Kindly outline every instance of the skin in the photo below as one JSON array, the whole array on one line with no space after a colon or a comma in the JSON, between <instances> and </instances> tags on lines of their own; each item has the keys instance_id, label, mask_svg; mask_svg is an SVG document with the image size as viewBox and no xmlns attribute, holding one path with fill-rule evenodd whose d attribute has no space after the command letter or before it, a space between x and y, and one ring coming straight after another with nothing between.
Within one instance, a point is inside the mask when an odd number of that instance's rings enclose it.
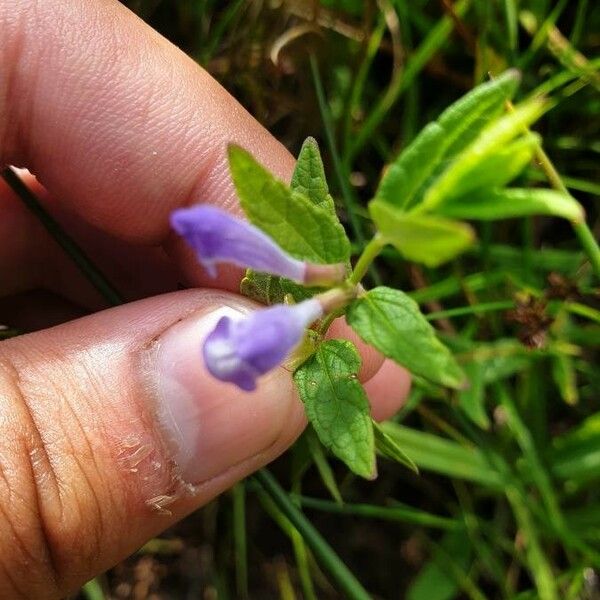
<instances>
[{"instance_id":1,"label":"skin","mask_svg":"<svg viewBox=\"0 0 600 600\"><path fill-rule=\"evenodd\" d=\"M197 402L208 406L210 442L196 458L203 466L203 476L187 482L156 416L155 349L183 323L198 319L224 305L249 311L254 305L235 294L241 272L221 267L217 281L208 279L185 246L169 229L168 217L172 209L204 201L240 212L226 166L226 145L232 141L250 149L262 163L287 182L294 167L293 157L199 66L114 0L49 0L42 2L0 0L0 161L27 168L37 176L23 175L51 212L87 250L131 303L107 311L103 301L0 180L0 308L3 321L32 332L0 344L0 598L60 598L131 553L140 545L282 453L294 441L306 423L288 371L282 368L267 376L249 409L243 393L212 380L199 368L191 385L202 387ZM358 342L363 359L361 374L377 419L394 414L409 389L407 373ZM332 326L332 335L353 338L344 322ZM179 281L195 289L177 291Z\"/></svg>"}]
</instances>

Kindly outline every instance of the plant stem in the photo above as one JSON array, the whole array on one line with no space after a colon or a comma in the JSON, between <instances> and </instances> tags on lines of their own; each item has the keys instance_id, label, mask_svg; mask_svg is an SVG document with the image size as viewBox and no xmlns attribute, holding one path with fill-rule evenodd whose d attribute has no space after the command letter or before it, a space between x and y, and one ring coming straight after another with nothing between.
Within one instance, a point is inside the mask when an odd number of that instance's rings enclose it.
<instances>
[{"instance_id":1,"label":"plant stem","mask_svg":"<svg viewBox=\"0 0 600 600\"><path fill-rule=\"evenodd\" d=\"M236 590L239 598L248 598L248 579L247 556L246 521L245 494L245 485L243 481L236 484L232 489L233 511L233 527L234 533Z\"/></svg>"},{"instance_id":2,"label":"plant stem","mask_svg":"<svg viewBox=\"0 0 600 600\"><path fill-rule=\"evenodd\" d=\"M120 293L114 288L96 265L89 258L77 243L65 232L57 221L47 212L33 192L27 186L13 169L9 167L2 172L2 176L13 191L25 205L38 219L51 236L69 256L82 273L110 305L115 306L122 304L124 300Z\"/></svg>"},{"instance_id":3,"label":"plant stem","mask_svg":"<svg viewBox=\"0 0 600 600\"><path fill-rule=\"evenodd\" d=\"M593 234L585 220L571 223L577 237L582 247L588 256L596 277L600 278L600 248ZM563 182L558 172L550 159L539 143L535 152L538 163L551 185L554 189L572 197L569 191Z\"/></svg>"},{"instance_id":4,"label":"plant stem","mask_svg":"<svg viewBox=\"0 0 600 600\"><path fill-rule=\"evenodd\" d=\"M427 320L431 320L476 314L488 312L507 310L514 308L515 303L512 299L507 301L498 301L486 303L481 303L473 306L459 307L430 313L425 316Z\"/></svg>"},{"instance_id":5,"label":"plant stem","mask_svg":"<svg viewBox=\"0 0 600 600\"><path fill-rule=\"evenodd\" d=\"M310 522L291 500L273 476L266 469L262 469L253 475L254 479L295 527L301 535L321 565L329 574L338 587L343 597L349 600L370 600L371 596L362 586L353 574Z\"/></svg>"},{"instance_id":6,"label":"plant stem","mask_svg":"<svg viewBox=\"0 0 600 600\"><path fill-rule=\"evenodd\" d=\"M586 221L570 221L573 229L582 247L588 256L593 270L597 278L600 279L600 248L595 238ZM539 142L535 146L534 154L538 165L544 173L553 189L573 198L554 165ZM513 104L507 101L507 106L510 111L514 110ZM528 127L525 131L529 131Z\"/></svg>"},{"instance_id":7,"label":"plant stem","mask_svg":"<svg viewBox=\"0 0 600 600\"><path fill-rule=\"evenodd\" d=\"M349 279L349 282L356 286L366 274L371 264L384 247L385 243L381 235L376 234L367 244L359 258Z\"/></svg>"}]
</instances>

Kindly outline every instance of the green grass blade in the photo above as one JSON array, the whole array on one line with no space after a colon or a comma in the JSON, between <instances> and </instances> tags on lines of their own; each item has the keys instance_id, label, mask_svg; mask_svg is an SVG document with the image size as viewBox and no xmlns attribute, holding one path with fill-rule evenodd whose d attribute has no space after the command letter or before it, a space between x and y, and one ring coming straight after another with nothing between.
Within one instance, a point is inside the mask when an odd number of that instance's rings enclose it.
<instances>
[{"instance_id":1,"label":"green grass blade","mask_svg":"<svg viewBox=\"0 0 600 600\"><path fill-rule=\"evenodd\" d=\"M338 589L350 600L370 600L371 596L363 587L352 573L309 521L290 500L288 496L275 479L267 470L263 469L252 476L258 484L270 497L275 504L298 530L322 567L327 572Z\"/></svg>"}]
</instances>

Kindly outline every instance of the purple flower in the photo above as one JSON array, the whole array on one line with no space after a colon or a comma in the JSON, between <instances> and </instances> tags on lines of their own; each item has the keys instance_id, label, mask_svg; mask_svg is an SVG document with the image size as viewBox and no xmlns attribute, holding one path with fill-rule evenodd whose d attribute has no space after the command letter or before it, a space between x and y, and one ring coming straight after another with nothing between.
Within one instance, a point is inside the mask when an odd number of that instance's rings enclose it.
<instances>
[{"instance_id":1,"label":"purple flower","mask_svg":"<svg viewBox=\"0 0 600 600\"><path fill-rule=\"evenodd\" d=\"M306 285L323 285L339 283L345 278L346 270L344 264L314 264L301 261L292 257L285 252L269 237L258 228L215 207L208 205L198 205L193 207L175 210L171 216L172 227L186 240L195 251L198 259L211 277L216 277L215 264L221 262L232 263L241 267L249 267L258 271L281 276Z\"/></svg>"},{"instance_id":2,"label":"purple flower","mask_svg":"<svg viewBox=\"0 0 600 600\"><path fill-rule=\"evenodd\" d=\"M171 223L174 229L185 238L195 251L199 260L211 277L216 277L215 263L225 262L288 278L303 283L306 267L305 263L286 254L275 242L256 227L217 208L207 205L199 205L194 207L175 210L171 216Z\"/></svg>"},{"instance_id":3,"label":"purple flower","mask_svg":"<svg viewBox=\"0 0 600 600\"><path fill-rule=\"evenodd\" d=\"M257 377L269 371L281 363L289 353L302 339L306 328L323 314L323 308L318 299L314 298L295 305L278 305L257 311L245 317L235 318L227 316L222 317L204 342L203 355L205 363L210 373L218 379L235 384L243 390L250 391L255 390Z\"/></svg>"}]
</instances>

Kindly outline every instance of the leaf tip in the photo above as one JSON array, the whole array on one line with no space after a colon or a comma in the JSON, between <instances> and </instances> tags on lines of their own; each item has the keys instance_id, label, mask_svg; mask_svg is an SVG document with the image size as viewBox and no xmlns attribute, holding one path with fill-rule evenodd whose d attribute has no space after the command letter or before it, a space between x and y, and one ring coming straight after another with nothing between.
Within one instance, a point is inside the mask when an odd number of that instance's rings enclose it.
<instances>
[{"instance_id":1,"label":"leaf tip","mask_svg":"<svg viewBox=\"0 0 600 600\"><path fill-rule=\"evenodd\" d=\"M364 478L370 481L374 481L378 476L378 472L377 465L375 457L375 455L373 455L373 460L371 465L367 472L363 475Z\"/></svg>"}]
</instances>

